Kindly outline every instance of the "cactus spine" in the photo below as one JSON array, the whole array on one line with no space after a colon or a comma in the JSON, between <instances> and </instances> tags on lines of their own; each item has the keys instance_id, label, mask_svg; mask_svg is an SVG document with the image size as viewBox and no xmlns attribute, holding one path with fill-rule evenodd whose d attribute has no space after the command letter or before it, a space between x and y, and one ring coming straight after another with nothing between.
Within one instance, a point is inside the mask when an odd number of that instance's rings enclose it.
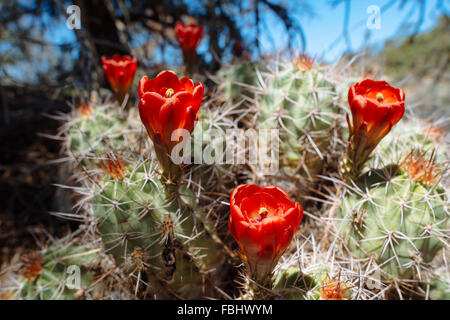
<instances>
[{"instance_id":1,"label":"cactus spine","mask_svg":"<svg viewBox=\"0 0 450 320\"><path fill-rule=\"evenodd\" d=\"M309 69L301 69L294 65L281 66L277 72L270 74L265 87L259 101L259 129L280 129L280 166L302 172L304 177L313 177L321 170L325 155L333 128L336 128L336 122L339 112L335 102L337 97L333 83L328 80L323 72L316 67Z\"/></svg>"},{"instance_id":2,"label":"cactus spine","mask_svg":"<svg viewBox=\"0 0 450 320\"><path fill-rule=\"evenodd\" d=\"M94 283L94 279L95 273L90 270L99 264L99 249L88 249L80 246L72 245L68 246L52 245L52 246L22 257L21 267L16 281L19 285L14 298L29 300L62 300L85 299L97 299L101 294L102 289L101 284Z\"/></svg>"},{"instance_id":3,"label":"cactus spine","mask_svg":"<svg viewBox=\"0 0 450 320\"><path fill-rule=\"evenodd\" d=\"M117 264L130 271L146 272L149 286L146 290L156 297L163 298L180 296L189 297L201 297L205 292L204 282L209 283L213 279L207 274L222 261L214 241L201 223L201 214L196 214L195 197L186 189L168 185L163 186L157 176L155 164L142 161L131 168L119 179L112 179L107 176L99 182L91 202L94 216L98 219L98 228L107 251L112 254Z\"/></svg>"},{"instance_id":4,"label":"cactus spine","mask_svg":"<svg viewBox=\"0 0 450 320\"><path fill-rule=\"evenodd\" d=\"M388 280L396 278L410 278L428 266L436 254L447 241L446 230L448 218L448 199L443 188L436 184L429 185L421 181L412 180L404 170L394 167L390 167L391 171L387 169L374 171L362 177L362 186L356 190L349 191L344 195L337 215L342 221L340 229L348 250L359 258L371 258L383 271L382 276Z\"/></svg>"}]
</instances>

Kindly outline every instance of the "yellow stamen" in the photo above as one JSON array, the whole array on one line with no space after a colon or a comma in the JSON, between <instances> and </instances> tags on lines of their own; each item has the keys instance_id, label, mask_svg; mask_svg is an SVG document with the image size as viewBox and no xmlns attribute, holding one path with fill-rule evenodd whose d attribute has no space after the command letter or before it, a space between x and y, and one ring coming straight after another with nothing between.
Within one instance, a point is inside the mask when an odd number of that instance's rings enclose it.
<instances>
[{"instance_id":1,"label":"yellow stamen","mask_svg":"<svg viewBox=\"0 0 450 320\"><path fill-rule=\"evenodd\" d=\"M269 212L266 208L262 207L259 211L259 215L257 216L256 221L260 222L267 216Z\"/></svg>"},{"instance_id":2,"label":"yellow stamen","mask_svg":"<svg viewBox=\"0 0 450 320\"><path fill-rule=\"evenodd\" d=\"M384 100L384 96L380 91L378 94L377 92L376 98L378 102L382 102Z\"/></svg>"},{"instance_id":3,"label":"yellow stamen","mask_svg":"<svg viewBox=\"0 0 450 320\"><path fill-rule=\"evenodd\" d=\"M166 90L165 96L168 98L169 98L174 94L174 90L171 88L170 88Z\"/></svg>"}]
</instances>

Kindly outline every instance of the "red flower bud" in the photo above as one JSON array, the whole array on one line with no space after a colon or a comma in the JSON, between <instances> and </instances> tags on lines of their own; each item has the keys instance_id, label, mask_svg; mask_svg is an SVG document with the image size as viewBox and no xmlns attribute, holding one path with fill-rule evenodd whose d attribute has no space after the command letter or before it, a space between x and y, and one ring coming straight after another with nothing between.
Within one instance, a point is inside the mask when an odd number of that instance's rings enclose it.
<instances>
[{"instance_id":1,"label":"red flower bud","mask_svg":"<svg viewBox=\"0 0 450 320\"><path fill-rule=\"evenodd\" d=\"M391 86L385 81L375 81L370 79L366 79L358 83L354 84L350 87L348 95L348 100L351 110L353 123L351 130L353 135L358 133L359 131L364 130L364 134L368 137L373 144L377 144L383 137L387 135L393 126L400 121L405 111L404 102L405 98L405 94L403 90L399 88L395 88Z\"/></svg>"},{"instance_id":2,"label":"red flower bud","mask_svg":"<svg viewBox=\"0 0 450 320\"><path fill-rule=\"evenodd\" d=\"M145 126L149 136L153 141L157 155L163 170L173 178L175 175L173 164L170 159L171 152L173 147L180 142L181 136L179 135L172 141L172 133L178 129L184 129L192 133L197 118L197 114L202 102L204 91L203 85L200 83L194 84L192 80L186 77L179 79L177 75L171 71L166 70L161 72L153 79L149 79L145 76L139 81L139 111L141 120Z\"/></svg>"},{"instance_id":3,"label":"red flower bud","mask_svg":"<svg viewBox=\"0 0 450 320\"><path fill-rule=\"evenodd\" d=\"M350 132L349 141L350 139L349 156L351 165L355 167L356 171L360 171L362 166L367 160L373 150L377 145L390 131L394 125L400 121L405 111L404 103L405 95L403 89L391 87L386 81L375 81L370 79L366 79L358 83L353 84L349 89L348 100L352 115L352 125L347 114L347 120Z\"/></svg>"},{"instance_id":4,"label":"red flower bud","mask_svg":"<svg viewBox=\"0 0 450 320\"><path fill-rule=\"evenodd\" d=\"M204 28L200 24L200 26L195 24L185 25L181 22L177 22L174 30L176 38L183 52L183 56L185 65L191 67L196 54L196 50L200 43L203 36Z\"/></svg>"},{"instance_id":5,"label":"red flower bud","mask_svg":"<svg viewBox=\"0 0 450 320\"><path fill-rule=\"evenodd\" d=\"M256 185L247 185L243 184L236 187L232 192L230 198L230 208L231 212L229 220L229 228L232 235L238 243L244 258L249 267L251 276L258 280L262 280L271 273L278 261L289 245L303 217L303 208L299 203L291 201L287 193L279 187L275 186L267 186L263 188Z\"/></svg>"},{"instance_id":6,"label":"red flower bud","mask_svg":"<svg viewBox=\"0 0 450 320\"><path fill-rule=\"evenodd\" d=\"M116 53L113 57L109 58L102 56L102 64L105 75L111 87L114 91L119 102L122 103L133 81L135 75L137 64L137 59L126 55L122 57Z\"/></svg>"},{"instance_id":7,"label":"red flower bud","mask_svg":"<svg viewBox=\"0 0 450 320\"><path fill-rule=\"evenodd\" d=\"M200 43L203 36L203 32L204 30L203 26L194 24L185 25L181 22L177 22L175 28L175 35L179 44L183 51L195 51Z\"/></svg>"}]
</instances>

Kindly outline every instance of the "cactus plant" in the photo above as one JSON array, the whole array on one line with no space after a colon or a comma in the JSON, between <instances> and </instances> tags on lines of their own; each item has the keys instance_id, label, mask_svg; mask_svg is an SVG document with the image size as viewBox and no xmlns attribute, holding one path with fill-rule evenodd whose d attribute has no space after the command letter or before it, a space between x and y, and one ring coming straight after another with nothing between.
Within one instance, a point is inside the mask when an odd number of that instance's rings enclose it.
<instances>
[{"instance_id":1,"label":"cactus plant","mask_svg":"<svg viewBox=\"0 0 450 320\"><path fill-rule=\"evenodd\" d=\"M127 112L121 110L117 105L108 103L104 104L83 105L78 108L73 108L72 112L69 119L62 128L60 134L67 136L66 147L70 155L79 161L85 162L99 157L109 151L126 152L130 153L137 152L142 144L142 138L140 134L142 130L138 122L137 110L132 109Z\"/></svg>"},{"instance_id":2,"label":"cactus plant","mask_svg":"<svg viewBox=\"0 0 450 320\"><path fill-rule=\"evenodd\" d=\"M234 180L233 168L237 165L234 163L227 163L225 149L230 146L227 137L227 131L238 130L236 123L229 116L233 113L233 108L228 104L221 104L214 108L209 108L205 110L201 110L198 121L199 122L196 126L191 137L191 163L196 164L191 171L198 185L203 189L214 189L222 191L233 186ZM223 153L223 157L217 156L214 151L216 147ZM205 154L212 155L211 159L205 159Z\"/></svg>"},{"instance_id":3,"label":"cactus plant","mask_svg":"<svg viewBox=\"0 0 450 320\"><path fill-rule=\"evenodd\" d=\"M380 267L383 271L382 275L385 279L402 278L411 278L430 263L436 254L447 242L447 237L445 231L448 219L448 196L443 188L435 181L421 180L422 175L408 176L408 166L414 165L414 161L401 168L393 166L388 169L373 171L361 178L361 185L352 191L348 190L343 197L337 216L342 220L340 230L349 251L359 258L372 258Z\"/></svg>"},{"instance_id":4,"label":"cactus plant","mask_svg":"<svg viewBox=\"0 0 450 320\"><path fill-rule=\"evenodd\" d=\"M320 296L318 290L320 286L320 279L317 279L313 276L306 274L302 273L299 268L295 267L290 267L285 270L282 270L278 273L273 285L273 288L279 297L283 299L294 300L306 300L309 295L309 297L314 296L317 300Z\"/></svg>"},{"instance_id":5,"label":"cactus plant","mask_svg":"<svg viewBox=\"0 0 450 320\"><path fill-rule=\"evenodd\" d=\"M240 264L224 259L238 256L229 251L228 244L234 245L224 224L228 217L229 208L226 198L234 187L242 183L275 184L284 188L292 199L305 204L306 219L302 226L301 237L294 237L297 246L283 247L284 255L270 264L270 281L258 279L267 292L256 289L255 280L246 275L247 285L243 298L320 299L381 298L385 289L392 283L411 279L423 281L417 288L423 288L428 275L424 270L435 268L434 256L448 241L448 194L439 179L445 167L433 163L447 160L448 156L443 143L434 141L437 131L425 131L427 125L401 120L371 154L373 160L364 163L364 171L371 167L384 169L370 170L358 179L353 177L335 189L330 183L321 184L314 177L336 181L342 177L337 170L347 142L344 112L350 80L336 81L336 72L303 59L300 63L280 65L274 72L263 62L239 62L223 67L216 76L217 91L207 91L208 100L204 101L196 98L198 113L188 120L198 119L200 123L188 126L196 141L202 134L201 150L191 148L191 164L175 164L181 170L167 180L161 166L153 162L156 138L148 141L136 108L123 111L115 105L94 105L83 112L73 113L64 128L71 156L88 167L79 180L87 189L75 188L86 195L78 205L87 231L86 242L99 241L103 255L108 254L114 263L116 269L127 275L133 296L140 298L201 298L234 295L236 287L233 270ZM280 133L280 174L262 177L259 168L233 163L206 163L203 157L206 147L214 148L213 139L216 133L226 136L226 129L278 129ZM174 113L162 120L157 117L148 119L146 126L152 139L152 133L170 134ZM162 85L159 91L149 85L145 85L140 95L156 92L170 104L174 91ZM366 286L374 275L372 262L383 271L377 291ZM442 290L436 279L429 283L430 297L437 297ZM320 237L317 245L303 234L307 228ZM154 101L149 100L145 107L154 112ZM100 159L105 176L97 175ZM58 296L56 287L44 297ZM340 201L330 208L326 205L336 198ZM203 159L202 163L194 163L200 152ZM315 182L310 189L302 186L311 181ZM259 212L262 220L266 212L263 207ZM188 100L183 107L193 107ZM143 154L153 154L144 160ZM228 146L227 138L221 148ZM151 131L160 125L162 130Z\"/></svg>"},{"instance_id":6,"label":"cactus plant","mask_svg":"<svg viewBox=\"0 0 450 320\"><path fill-rule=\"evenodd\" d=\"M387 159L393 163L398 163L410 151L414 149L424 151L429 158L433 152L438 163L448 160L448 152L445 143L444 131L439 126L416 119L412 118L412 119L400 122L397 126L393 128L392 133L382 140L378 147L374 156L374 166L379 163L387 165L386 164Z\"/></svg>"},{"instance_id":7,"label":"cactus plant","mask_svg":"<svg viewBox=\"0 0 450 320\"><path fill-rule=\"evenodd\" d=\"M94 283L94 274L91 269L99 264L99 249L90 249L74 245L65 246L57 245L53 245L36 252L23 256L20 269L16 276L15 282L19 284L15 294L15 299L36 300L53 300L96 299L101 293L101 285Z\"/></svg>"},{"instance_id":8,"label":"cactus plant","mask_svg":"<svg viewBox=\"0 0 450 320\"><path fill-rule=\"evenodd\" d=\"M267 71L267 67L263 63L257 62L238 62L231 65L224 65L218 72L215 80L218 84L218 90L221 101L230 101L235 104L244 99L254 99L260 85L260 81L262 80L262 73Z\"/></svg>"},{"instance_id":9,"label":"cactus plant","mask_svg":"<svg viewBox=\"0 0 450 320\"><path fill-rule=\"evenodd\" d=\"M208 273L220 265L223 257L217 249L216 244L202 222L202 215L195 206L195 198L187 189L168 185L163 186L157 176L158 169L154 163L142 161L122 172L123 176L112 178L107 176L96 184L91 202L93 215L97 220L97 226L103 242L108 253L112 254L117 264L130 272L134 270L145 272L149 286L147 290L156 297L164 298L180 296L187 297L201 297L205 289L204 283L211 281ZM110 163L114 167L118 164Z\"/></svg>"},{"instance_id":10,"label":"cactus plant","mask_svg":"<svg viewBox=\"0 0 450 320\"><path fill-rule=\"evenodd\" d=\"M430 288L429 291L429 298L432 300L450 300L450 276L445 270L441 275L433 277L429 283Z\"/></svg>"},{"instance_id":11,"label":"cactus plant","mask_svg":"<svg viewBox=\"0 0 450 320\"><path fill-rule=\"evenodd\" d=\"M341 275L339 274L332 278L330 277L326 267L320 265L320 267L305 274L301 272L299 268L295 267L290 267L284 270L279 271L274 282L274 289L277 294L284 299L295 300L346 300L351 299L351 288L353 287L344 281L341 281Z\"/></svg>"},{"instance_id":12,"label":"cactus plant","mask_svg":"<svg viewBox=\"0 0 450 320\"><path fill-rule=\"evenodd\" d=\"M294 65L281 66L277 72L271 73L259 100L259 115L258 120L260 129L280 129L280 166L293 169L295 171L301 171L305 177L313 177L321 170L327 148L329 144L333 129L337 127L337 118L339 118L339 109L334 102L337 97L334 84L328 80L324 72L317 67L311 67L311 69L301 69Z\"/></svg>"}]
</instances>

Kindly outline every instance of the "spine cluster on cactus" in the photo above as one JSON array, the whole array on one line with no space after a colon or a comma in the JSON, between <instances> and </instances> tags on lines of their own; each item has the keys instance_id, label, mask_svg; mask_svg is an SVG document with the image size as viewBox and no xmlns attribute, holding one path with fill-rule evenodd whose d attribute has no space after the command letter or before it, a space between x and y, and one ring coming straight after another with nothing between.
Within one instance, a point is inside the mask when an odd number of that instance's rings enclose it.
<instances>
[{"instance_id":1,"label":"spine cluster on cactus","mask_svg":"<svg viewBox=\"0 0 450 320\"><path fill-rule=\"evenodd\" d=\"M259 109L258 124L260 129L279 129L280 143L280 167L295 172L301 172L302 176L312 178L321 170L332 133L339 118L339 109L335 103L337 96L335 86L318 67L312 65L306 69L301 69L292 64L280 67L275 72L267 74L267 79L259 100Z\"/></svg>"},{"instance_id":2,"label":"spine cluster on cactus","mask_svg":"<svg viewBox=\"0 0 450 320\"><path fill-rule=\"evenodd\" d=\"M225 102L230 102L233 104L238 104L239 108L244 105L238 103L246 101L248 105L254 100L261 85L263 78L262 74L268 71L266 66L262 63L258 62L238 62L232 65L227 65L220 69L216 77L216 81L218 84L218 91L219 99Z\"/></svg>"},{"instance_id":3,"label":"spine cluster on cactus","mask_svg":"<svg viewBox=\"0 0 450 320\"><path fill-rule=\"evenodd\" d=\"M20 268L18 272L18 277L15 282L20 284L14 292L14 299L39 300L62 300L85 299L94 299L101 295L102 288L101 284L95 283L94 280L95 273L91 270L96 267L99 263L98 255L99 249L88 249L77 245L67 246L54 245L44 249L21 257Z\"/></svg>"},{"instance_id":4,"label":"spine cluster on cactus","mask_svg":"<svg viewBox=\"0 0 450 320\"><path fill-rule=\"evenodd\" d=\"M74 108L70 120L66 122L62 128L62 132L67 135L66 148L71 156L84 164L99 158L110 151L114 151L124 153L128 156L139 151L142 145L142 130L136 125L139 121L137 117L137 110L130 110L127 114L116 107L116 105L107 103L103 104L83 104L83 108Z\"/></svg>"},{"instance_id":5,"label":"spine cluster on cactus","mask_svg":"<svg viewBox=\"0 0 450 320\"><path fill-rule=\"evenodd\" d=\"M222 258L213 239L196 219L201 220L201 214L196 212L195 196L187 190L179 187L163 185L158 178L158 169L155 163L142 161L127 170L120 180L106 176L96 184L93 198L90 202L92 206L93 215L97 220L97 227L108 253L112 254L117 264L130 272L138 274L145 273L148 284L147 290L157 297L170 297L183 296L200 297L206 288L205 284L214 280L209 274L220 265ZM142 264L136 263L137 250L143 250L141 257Z\"/></svg>"},{"instance_id":6,"label":"spine cluster on cactus","mask_svg":"<svg viewBox=\"0 0 450 320\"><path fill-rule=\"evenodd\" d=\"M448 220L448 199L443 188L437 184L429 185L420 179L416 180L417 176L409 177L408 172L392 166L383 170L373 171L365 176L361 177L360 186L346 192L343 196L338 215L342 222L340 229L341 233L345 240L347 249L359 258L370 258L381 268L383 277L387 279L419 277L438 252L447 242L446 231Z\"/></svg>"}]
</instances>

